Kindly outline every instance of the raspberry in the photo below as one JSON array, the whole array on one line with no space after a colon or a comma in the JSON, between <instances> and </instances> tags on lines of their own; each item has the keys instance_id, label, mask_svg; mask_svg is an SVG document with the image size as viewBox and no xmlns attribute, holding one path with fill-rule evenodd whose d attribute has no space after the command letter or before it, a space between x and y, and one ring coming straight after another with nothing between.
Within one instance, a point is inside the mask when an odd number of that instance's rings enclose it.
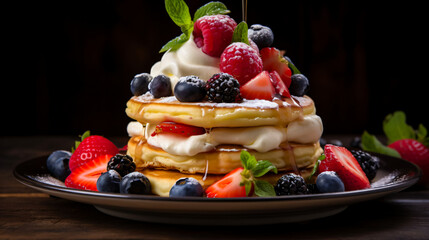
<instances>
[{"instance_id":1,"label":"raspberry","mask_svg":"<svg viewBox=\"0 0 429 240\"><path fill-rule=\"evenodd\" d=\"M193 32L194 42L196 43L197 47L201 48L204 53L213 57L220 57L223 51L231 42L234 30L237 24L233 19L226 15L212 15L206 16L200 18L195 22Z\"/></svg>"},{"instance_id":2,"label":"raspberry","mask_svg":"<svg viewBox=\"0 0 429 240\"><path fill-rule=\"evenodd\" d=\"M239 88L239 82L230 75L226 73L219 73L212 76L209 80L206 85L206 89L208 94L208 100L212 102L238 102L242 101Z\"/></svg>"},{"instance_id":3,"label":"raspberry","mask_svg":"<svg viewBox=\"0 0 429 240\"><path fill-rule=\"evenodd\" d=\"M260 58L258 53L255 49L244 43L240 42L236 42L229 45L224 51L221 56L220 63L220 70L231 75L238 80L241 86L242 86L262 71L263 67L262 59Z\"/></svg>"}]
</instances>

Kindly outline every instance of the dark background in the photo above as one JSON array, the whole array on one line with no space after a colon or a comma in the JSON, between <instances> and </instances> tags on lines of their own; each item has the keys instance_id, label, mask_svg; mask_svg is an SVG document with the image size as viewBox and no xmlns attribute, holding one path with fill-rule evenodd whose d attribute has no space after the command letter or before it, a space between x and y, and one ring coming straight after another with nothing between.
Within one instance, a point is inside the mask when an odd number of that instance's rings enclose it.
<instances>
[{"instance_id":1,"label":"dark background","mask_svg":"<svg viewBox=\"0 0 429 240\"><path fill-rule=\"evenodd\" d=\"M2 3L5 19L2 38L7 40L3 45L2 103L2 135L78 135L89 129L92 133L107 136L126 136L126 124L131 120L124 113L126 101L131 97L129 84L134 75L143 72L149 72L152 65L162 57L157 51L167 42L180 34L180 30L167 15L163 1L120 0L66 1L15 1L11 3ZM424 5L412 2L338 1L262 1L248 0L248 25L259 23L271 27L275 35L274 46L285 51L298 68L309 78L311 86L309 94L315 101L318 113L323 119L326 134L361 134L365 129L376 134L381 133L382 121L387 114L397 110L406 111L408 122L416 128L420 122L429 127L428 112L427 36L428 24ZM223 1L232 12L230 16L241 22L241 0ZM197 8L208 1L187 0L192 16Z\"/></svg>"}]
</instances>

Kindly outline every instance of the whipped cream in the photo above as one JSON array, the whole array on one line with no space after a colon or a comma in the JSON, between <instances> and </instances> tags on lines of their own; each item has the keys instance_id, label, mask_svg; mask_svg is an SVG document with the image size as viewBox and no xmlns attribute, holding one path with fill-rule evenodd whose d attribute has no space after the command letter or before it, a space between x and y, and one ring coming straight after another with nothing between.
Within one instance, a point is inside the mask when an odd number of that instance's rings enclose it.
<instances>
[{"instance_id":1,"label":"whipped cream","mask_svg":"<svg viewBox=\"0 0 429 240\"><path fill-rule=\"evenodd\" d=\"M161 60L153 65L150 74L154 77L161 74L170 77L173 89L180 77L185 76L194 75L206 81L210 79L213 74L220 72L219 66L220 58L212 57L202 52L202 50L195 44L192 34L190 39L186 42L176 51L167 51L163 56Z\"/></svg>"},{"instance_id":2,"label":"whipped cream","mask_svg":"<svg viewBox=\"0 0 429 240\"><path fill-rule=\"evenodd\" d=\"M310 143L319 140L323 132L323 126L322 121L320 117L316 115L307 115L302 118L292 122L288 124L286 136L288 141L300 143Z\"/></svg>"},{"instance_id":3,"label":"whipped cream","mask_svg":"<svg viewBox=\"0 0 429 240\"><path fill-rule=\"evenodd\" d=\"M136 121L132 121L128 123L127 128L127 132L129 136L129 137L140 136L144 135L144 127L140 122Z\"/></svg>"}]
</instances>

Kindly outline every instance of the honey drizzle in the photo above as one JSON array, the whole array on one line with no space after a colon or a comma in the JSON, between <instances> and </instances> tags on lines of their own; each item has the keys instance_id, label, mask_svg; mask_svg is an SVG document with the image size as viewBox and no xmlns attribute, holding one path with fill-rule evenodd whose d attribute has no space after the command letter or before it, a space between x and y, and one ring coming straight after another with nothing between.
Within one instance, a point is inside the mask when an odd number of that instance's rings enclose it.
<instances>
[{"instance_id":1,"label":"honey drizzle","mask_svg":"<svg viewBox=\"0 0 429 240\"><path fill-rule=\"evenodd\" d=\"M247 0L242 0L242 17L244 22L247 22Z\"/></svg>"}]
</instances>

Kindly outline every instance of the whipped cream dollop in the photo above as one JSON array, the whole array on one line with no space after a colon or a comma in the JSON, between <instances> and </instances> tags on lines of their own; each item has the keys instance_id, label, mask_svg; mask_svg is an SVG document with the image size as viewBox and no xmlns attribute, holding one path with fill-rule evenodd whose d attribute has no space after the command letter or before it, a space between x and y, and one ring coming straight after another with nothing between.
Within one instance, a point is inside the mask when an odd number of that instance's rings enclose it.
<instances>
[{"instance_id":1,"label":"whipped cream dollop","mask_svg":"<svg viewBox=\"0 0 429 240\"><path fill-rule=\"evenodd\" d=\"M266 152L278 148L280 144L286 141L295 142L304 144L309 143L313 143L319 140L323 131L323 127L320 116L314 115L310 115L289 124L287 128L283 127L273 126L247 127L227 128L214 128L209 132L204 134L191 136L186 138L172 134L158 134L152 137L151 135L155 129L156 125L152 124L147 124L145 129L145 135L148 143L153 146L161 148L168 153L175 155L188 156L193 156L199 153L211 151L221 144L226 144L241 145L246 148L255 150L259 152Z\"/></svg>"},{"instance_id":2,"label":"whipped cream dollop","mask_svg":"<svg viewBox=\"0 0 429 240\"><path fill-rule=\"evenodd\" d=\"M210 79L213 74L220 72L219 66L220 58L212 57L202 52L202 50L195 44L193 36L191 35L190 39L186 42L176 51L167 51L163 56L161 60L153 65L151 69L150 75L154 77L161 74L170 77L173 89L180 77L185 76L194 75L206 81Z\"/></svg>"}]
</instances>

